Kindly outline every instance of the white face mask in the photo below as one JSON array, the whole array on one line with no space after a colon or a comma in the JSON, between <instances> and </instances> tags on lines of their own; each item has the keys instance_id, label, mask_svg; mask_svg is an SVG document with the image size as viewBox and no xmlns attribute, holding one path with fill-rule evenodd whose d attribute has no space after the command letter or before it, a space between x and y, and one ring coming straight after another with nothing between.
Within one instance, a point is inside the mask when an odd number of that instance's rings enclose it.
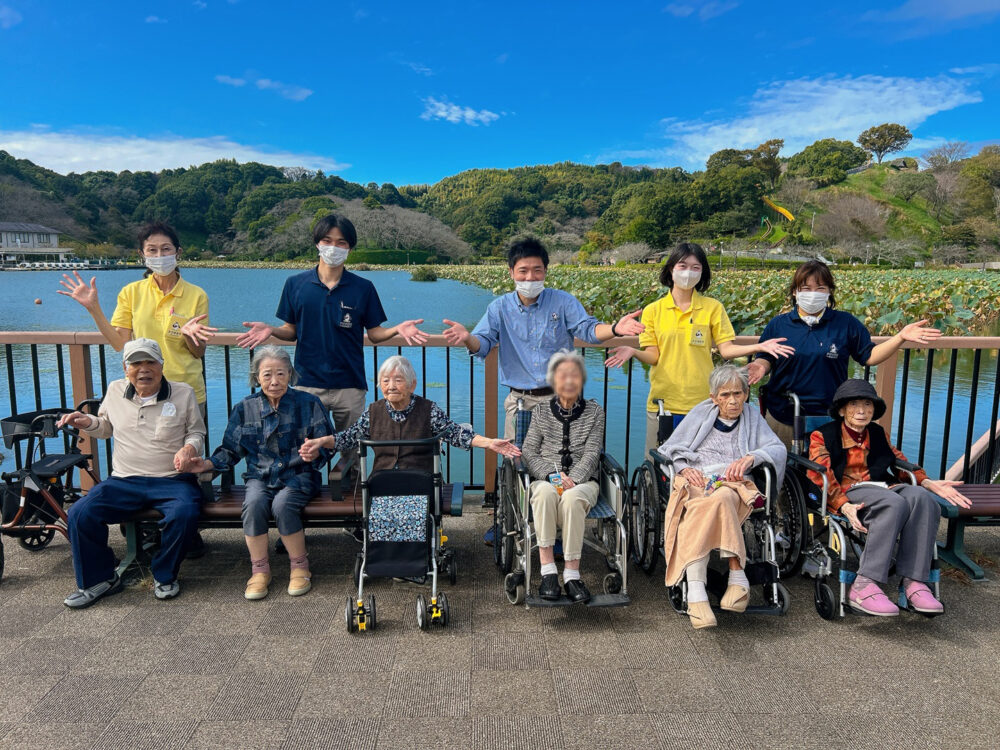
<instances>
[{"instance_id":1,"label":"white face mask","mask_svg":"<svg viewBox=\"0 0 1000 750\"><path fill-rule=\"evenodd\" d=\"M146 267L151 270L154 274L162 276L169 276L177 268L177 256L175 254L156 257L145 257L145 263Z\"/></svg>"},{"instance_id":2,"label":"white face mask","mask_svg":"<svg viewBox=\"0 0 1000 750\"><path fill-rule=\"evenodd\" d=\"M535 299L539 297L544 288L545 284L544 280L539 281L516 281L515 284L516 291L523 297L527 299Z\"/></svg>"},{"instance_id":3,"label":"white face mask","mask_svg":"<svg viewBox=\"0 0 1000 750\"><path fill-rule=\"evenodd\" d=\"M327 265L336 267L344 264L350 251L350 248L344 248L332 245L317 245L320 257Z\"/></svg>"},{"instance_id":4,"label":"white face mask","mask_svg":"<svg viewBox=\"0 0 1000 750\"><path fill-rule=\"evenodd\" d=\"M701 271L689 270L679 270L675 269L672 273L672 278L675 286L685 290L694 288L699 282L701 278Z\"/></svg>"},{"instance_id":5,"label":"white face mask","mask_svg":"<svg viewBox=\"0 0 1000 750\"><path fill-rule=\"evenodd\" d=\"M817 292L801 291L796 293L796 304L802 311L810 315L815 315L826 309L829 297L829 293L825 292Z\"/></svg>"}]
</instances>

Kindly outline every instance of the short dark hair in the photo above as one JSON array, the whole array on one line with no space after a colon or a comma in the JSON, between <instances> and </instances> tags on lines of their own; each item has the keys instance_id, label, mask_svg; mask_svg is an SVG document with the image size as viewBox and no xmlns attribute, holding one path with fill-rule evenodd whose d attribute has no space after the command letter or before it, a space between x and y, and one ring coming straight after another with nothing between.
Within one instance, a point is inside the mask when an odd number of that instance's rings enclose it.
<instances>
[{"instance_id":1,"label":"short dark hair","mask_svg":"<svg viewBox=\"0 0 1000 750\"><path fill-rule=\"evenodd\" d=\"M146 241L152 236L159 234L167 236L177 250L181 249L179 237L176 231L170 224L160 221L154 221L148 223L141 227L138 233L138 241L140 250L142 249Z\"/></svg>"},{"instance_id":2,"label":"short dark hair","mask_svg":"<svg viewBox=\"0 0 1000 750\"><path fill-rule=\"evenodd\" d=\"M795 292L810 279L815 277L821 285L830 288L829 307L834 308L836 304L834 292L836 288L833 275L829 267L824 262L817 260L811 260L805 262L797 268L790 286L789 293L792 304L795 305Z\"/></svg>"},{"instance_id":3,"label":"short dark hair","mask_svg":"<svg viewBox=\"0 0 1000 750\"><path fill-rule=\"evenodd\" d=\"M549 264L549 256L547 251L541 241L533 237L528 237L513 242L508 249L507 254L508 267L512 270L518 261L525 258L537 257L541 259L543 264L546 268Z\"/></svg>"},{"instance_id":4,"label":"short dark hair","mask_svg":"<svg viewBox=\"0 0 1000 750\"><path fill-rule=\"evenodd\" d=\"M351 250L357 245L357 233L354 225L347 217L338 214L332 213L320 218L317 222L313 230L313 238L314 244L318 244L334 228L338 229L348 244Z\"/></svg>"},{"instance_id":5,"label":"short dark hair","mask_svg":"<svg viewBox=\"0 0 1000 750\"><path fill-rule=\"evenodd\" d=\"M702 266L701 278L695 288L698 292L703 293L709 288L711 281L711 271L707 256L701 246L695 243L684 242L677 245L661 269L659 279L662 286L672 289L673 285L672 273L677 263L692 255Z\"/></svg>"}]
</instances>

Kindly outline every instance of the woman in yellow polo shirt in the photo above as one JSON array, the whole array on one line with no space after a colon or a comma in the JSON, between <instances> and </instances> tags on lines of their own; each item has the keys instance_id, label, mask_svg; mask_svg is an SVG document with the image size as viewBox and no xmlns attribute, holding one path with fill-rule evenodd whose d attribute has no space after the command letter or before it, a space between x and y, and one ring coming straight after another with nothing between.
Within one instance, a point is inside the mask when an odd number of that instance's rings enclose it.
<instances>
[{"instance_id":1,"label":"woman in yellow polo shirt","mask_svg":"<svg viewBox=\"0 0 1000 750\"><path fill-rule=\"evenodd\" d=\"M657 447L658 407L655 401L662 399L666 412L672 415L674 427L696 405L709 397L709 376L713 368L712 349L716 348L726 360L765 351L777 357L789 356L795 350L782 344L786 339L778 338L752 345L736 345L734 329L723 306L719 301L703 295L710 285L711 272L704 250L696 243L680 243L660 271L660 283L670 289L669 293L644 308L641 319L645 329L639 338L639 349L625 346L615 347L606 361L607 367L620 367L632 357L650 365L650 389L647 404L646 450Z\"/></svg>"},{"instance_id":2,"label":"woman in yellow polo shirt","mask_svg":"<svg viewBox=\"0 0 1000 750\"><path fill-rule=\"evenodd\" d=\"M156 222L145 225L139 232L140 257L148 268L143 279L128 284L118 294L117 305L110 322L99 306L95 275L87 285L75 271L73 278L65 274L58 293L72 298L84 306L94 319L100 331L116 351L120 351L127 341L135 337L152 339L158 343L164 358L163 375L169 380L184 382L192 386L204 418L206 395L202 367L205 345L217 329L208 327L208 297L201 288L182 279L176 265L182 253L177 232L167 223Z\"/></svg>"}]
</instances>

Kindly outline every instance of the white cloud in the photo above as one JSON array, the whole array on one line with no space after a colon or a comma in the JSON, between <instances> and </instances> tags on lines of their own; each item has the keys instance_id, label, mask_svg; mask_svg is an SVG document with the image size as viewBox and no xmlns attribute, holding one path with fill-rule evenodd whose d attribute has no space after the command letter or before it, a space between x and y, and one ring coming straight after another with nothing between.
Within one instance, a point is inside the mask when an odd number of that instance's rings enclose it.
<instances>
[{"instance_id":1,"label":"white cloud","mask_svg":"<svg viewBox=\"0 0 1000 750\"><path fill-rule=\"evenodd\" d=\"M163 24L167 23L167 20L155 15L150 15L145 18L145 23L150 24Z\"/></svg>"},{"instance_id":2,"label":"white cloud","mask_svg":"<svg viewBox=\"0 0 1000 750\"><path fill-rule=\"evenodd\" d=\"M246 83L246 79L242 78L234 77L227 75L221 74L215 76L215 80L219 83L226 85L237 87L243 87Z\"/></svg>"},{"instance_id":3,"label":"white cloud","mask_svg":"<svg viewBox=\"0 0 1000 750\"><path fill-rule=\"evenodd\" d=\"M706 21L724 14L738 7L739 2L735 0L709 0L709 2L702 2L694 4L682 3L670 3L662 10L678 18L687 18L697 13L699 20Z\"/></svg>"},{"instance_id":4,"label":"white cloud","mask_svg":"<svg viewBox=\"0 0 1000 750\"><path fill-rule=\"evenodd\" d=\"M0 29L6 30L20 23L24 19L18 11L11 7L6 5L0 5Z\"/></svg>"},{"instance_id":5,"label":"white cloud","mask_svg":"<svg viewBox=\"0 0 1000 750\"><path fill-rule=\"evenodd\" d=\"M415 73L425 76L431 76L435 73L431 68L419 62L403 61L403 64L407 66Z\"/></svg>"},{"instance_id":6,"label":"white cloud","mask_svg":"<svg viewBox=\"0 0 1000 750\"><path fill-rule=\"evenodd\" d=\"M934 114L981 101L983 96L970 88L970 80L940 76L922 79L865 75L779 81L758 89L752 97L745 113L728 119L687 120L668 118L661 122L667 146L616 151L602 156L601 160L646 160L650 164L667 165L681 164L691 168L701 168L709 155L722 148L749 148L771 138L784 138L784 154L795 153L816 140L831 137L853 141L861 131L883 122L899 122L913 130Z\"/></svg>"},{"instance_id":7,"label":"white cloud","mask_svg":"<svg viewBox=\"0 0 1000 750\"><path fill-rule=\"evenodd\" d=\"M192 4L195 8L199 10L203 10L207 7L207 3L202 0L195 0Z\"/></svg>"},{"instance_id":8,"label":"white cloud","mask_svg":"<svg viewBox=\"0 0 1000 750\"><path fill-rule=\"evenodd\" d=\"M300 166L312 169L321 169L328 173L342 171L351 166L331 158L238 143L225 136L193 138L171 135L145 137L115 134L84 132L0 131L0 148L19 158L25 158L60 173L94 170L156 170L191 166L225 158L242 162L253 161L279 166Z\"/></svg>"},{"instance_id":9,"label":"white cloud","mask_svg":"<svg viewBox=\"0 0 1000 750\"><path fill-rule=\"evenodd\" d=\"M261 90L268 90L277 92L280 96L293 101L303 101L314 93L312 90L304 87L264 78L255 80L256 87Z\"/></svg>"},{"instance_id":10,"label":"white cloud","mask_svg":"<svg viewBox=\"0 0 1000 750\"><path fill-rule=\"evenodd\" d=\"M425 120L445 120L452 123L463 123L473 126L486 125L498 119L501 115L486 109L476 110L466 106L464 107L450 102L446 99L438 99L434 97L428 97L422 100L425 106L425 111L419 116Z\"/></svg>"},{"instance_id":11,"label":"white cloud","mask_svg":"<svg viewBox=\"0 0 1000 750\"><path fill-rule=\"evenodd\" d=\"M960 20L972 17L1000 15L1000 0L908 0L896 8L886 11L870 11L865 17L875 20L894 21L930 21L935 22Z\"/></svg>"},{"instance_id":12,"label":"white cloud","mask_svg":"<svg viewBox=\"0 0 1000 750\"><path fill-rule=\"evenodd\" d=\"M1000 73L1000 63L987 63L985 64L952 68L947 72L957 75L976 75L991 76Z\"/></svg>"}]
</instances>

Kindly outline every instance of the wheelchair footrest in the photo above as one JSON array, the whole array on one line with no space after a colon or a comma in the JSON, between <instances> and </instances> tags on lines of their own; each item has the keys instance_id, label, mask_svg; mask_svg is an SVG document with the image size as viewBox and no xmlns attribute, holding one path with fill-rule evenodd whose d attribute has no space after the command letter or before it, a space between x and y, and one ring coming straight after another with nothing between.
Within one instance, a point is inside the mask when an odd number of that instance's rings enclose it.
<instances>
[{"instance_id":1,"label":"wheelchair footrest","mask_svg":"<svg viewBox=\"0 0 1000 750\"><path fill-rule=\"evenodd\" d=\"M585 606L598 608L607 607L623 607L630 605L630 598L623 594L601 594L593 594ZM580 602L574 602L564 596L557 600L547 600L534 595L527 595L526 600L527 607L550 608L567 607L584 604Z\"/></svg>"}]
</instances>

